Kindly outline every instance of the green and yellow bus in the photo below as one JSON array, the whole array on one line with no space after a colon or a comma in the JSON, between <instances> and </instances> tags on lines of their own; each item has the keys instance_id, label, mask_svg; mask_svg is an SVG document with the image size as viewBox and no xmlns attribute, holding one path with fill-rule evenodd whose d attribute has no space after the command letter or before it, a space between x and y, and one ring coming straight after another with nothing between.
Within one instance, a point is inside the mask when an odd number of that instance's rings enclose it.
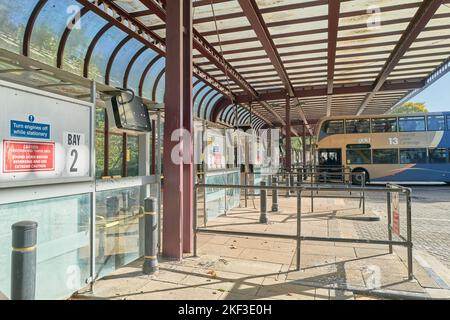
<instances>
[{"instance_id":1,"label":"green and yellow bus","mask_svg":"<svg viewBox=\"0 0 450 320\"><path fill-rule=\"evenodd\" d=\"M328 117L321 120L317 129L317 145L319 168L348 167L354 172L365 172L367 182L441 182L450 183L450 112L443 112L439 113L422 113L399 115L392 115ZM354 175L352 179L355 184L361 184L361 175Z\"/></svg>"}]
</instances>

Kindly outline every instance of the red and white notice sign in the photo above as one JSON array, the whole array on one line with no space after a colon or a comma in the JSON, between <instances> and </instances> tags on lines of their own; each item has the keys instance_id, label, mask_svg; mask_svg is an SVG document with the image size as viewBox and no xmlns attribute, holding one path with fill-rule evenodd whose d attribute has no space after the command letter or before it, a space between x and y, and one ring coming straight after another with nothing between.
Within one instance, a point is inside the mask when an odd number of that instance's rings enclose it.
<instances>
[{"instance_id":1,"label":"red and white notice sign","mask_svg":"<svg viewBox=\"0 0 450 320\"><path fill-rule=\"evenodd\" d=\"M51 142L33 142L25 141L3 140L3 173L27 172L48 171L55 171L55 144Z\"/></svg>"},{"instance_id":2,"label":"red and white notice sign","mask_svg":"<svg viewBox=\"0 0 450 320\"><path fill-rule=\"evenodd\" d=\"M393 192L392 195L392 206L393 216L392 225L392 229L395 234L400 235L400 223L399 208L400 204L399 193L397 192Z\"/></svg>"}]
</instances>

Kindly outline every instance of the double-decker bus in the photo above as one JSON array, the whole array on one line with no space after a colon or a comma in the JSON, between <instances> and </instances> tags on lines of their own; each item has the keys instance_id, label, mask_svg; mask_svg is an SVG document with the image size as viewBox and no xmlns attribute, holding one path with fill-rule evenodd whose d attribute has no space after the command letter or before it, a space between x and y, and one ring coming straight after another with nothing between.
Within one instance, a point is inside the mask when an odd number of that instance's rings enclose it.
<instances>
[{"instance_id":1,"label":"double-decker bus","mask_svg":"<svg viewBox=\"0 0 450 320\"><path fill-rule=\"evenodd\" d=\"M354 172L365 172L367 182L439 182L450 183L450 111L440 113L422 113L394 115L355 116L329 117L322 119L317 130L317 145L319 168L348 167ZM362 175L353 175L353 183L361 185Z\"/></svg>"}]
</instances>

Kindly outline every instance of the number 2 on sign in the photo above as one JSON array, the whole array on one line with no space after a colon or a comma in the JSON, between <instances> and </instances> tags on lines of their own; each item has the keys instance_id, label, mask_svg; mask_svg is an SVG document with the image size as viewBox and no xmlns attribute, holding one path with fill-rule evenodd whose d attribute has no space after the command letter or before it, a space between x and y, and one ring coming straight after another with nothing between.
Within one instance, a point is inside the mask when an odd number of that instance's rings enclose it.
<instances>
[{"instance_id":1,"label":"number 2 on sign","mask_svg":"<svg viewBox=\"0 0 450 320\"><path fill-rule=\"evenodd\" d=\"M392 138L389 138L389 144L392 145L398 145L399 143L399 139L396 137Z\"/></svg>"},{"instance_id":2,"label":"number 2 on sign","mask_svg":"<svg viewBox=\"0 0 450 320\"><path fill-rule=\"evenodd\" d=\"M70 171L71 173L75 173L79 171L78 170L76 166L77 165L78 157L78 151L75 149L73 149L70 153L71 157L73 157L73 161L71 167L70 166Z\"/></svg>"}]
</instances>

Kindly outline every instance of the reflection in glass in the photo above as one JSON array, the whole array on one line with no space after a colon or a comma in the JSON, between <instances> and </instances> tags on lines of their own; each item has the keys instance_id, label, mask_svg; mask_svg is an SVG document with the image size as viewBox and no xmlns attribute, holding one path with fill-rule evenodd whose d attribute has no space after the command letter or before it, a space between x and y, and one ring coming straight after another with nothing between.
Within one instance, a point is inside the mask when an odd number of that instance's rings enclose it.
<instances>
[{"instance_id":1,"label":"reflection in glass","mask_svg":"<svg viewBox=\"0 0 450 320\"><path fill-rule=\"evenodd\" d=\"M110 83L112 86L123 87L123 80L125 73L125 71L131 59L142 47L142 42L132 39L126 43L119 51L117 55L114 60L111 70L110 79Z\"/></svg>"},{"instance_id":2,"label":"reflection in glass","mask_svg":"<svg viewBox=\"0 0 450 320\"><path fill-rule=\"evenodd\" d=\"M107 64L112 53L116 47L127 35L122 31L116 27L112 27L105 32L96 45L93 51L92 56L89 67L89 77L94 79L96 81L103 83L105 82L105 76Z\"/></svg>"},{"instance_id":3,"label":"reflection in glass","mask_svg":"<svg viewBox=\"0 0 450 320\"><path fill-rule=\"evenodd\" d=\"M352 120L347 120L346 123L346 133L369 133L370 131L370 120L368 119L356 119Z\"/></svg>"},{"instance_id":4,"label":"reflection in glass","mask_svg":"<svg viewBox=\"0 0 450 320\"><path fill-rule=\"evenodd\" d=\"M10 294L11 262L11 244L12 240L11 225L19 221L30 220L38 223L37 250L36 299L60 299L65 298L86 285L86 281L90 274L90 195L84 194L80 195L17 203L0 206L0 291L6 294Z\"/></svg>"},{"instance_id":5,"label":"reflection in glass","mask_svg":"<svg viewBox=\"0 0 450 320\"><path fill-rule=\"evenodd\" d=\"M205 85L206 86L201 89L200 89L198 94L197 95L195 100L194 101L193 112L195 116L198 116L199 112L201 108L200 103L204 97L212 92L210 87Z\"/></svg>"},{"instance_id":6,"label":"reflection in glass","mask_svg":"<svg viewBox=\"0 0 450 320\"><path fill-rule=\"evenodd\" d=\"M399 120L399 131L402 132L410 132L425 131L425 117L400 117Z\"/></svg>"},{"instance_id":7,"label":"reflection in glass","mask_svg":"<svg viewBox=\"0 0 450 320\"><path fill-rule=\"evenodd\" d=\"M146 99L152 100L153 89L155 85L156 79L160 73L165 67L165 59L166 58L162 57L151 67L144 82L143 93L143 97L148 98Z\"/></svg>"},{"instance_id":8,"label":"reflection in glass","mask_svg":"<svg viewBox=\"0 0 450 320\"><path fill-rule=\"evenodd\" d=\"M395 118L386 118L384 119L372 119L372 131L373 133L392 132L396 132L397 130L397 119Z\"/></svg>"},{"instance_id":9,"label":"reflection in glass","mask_svg":"<svg viewBox=\"0 0 450 320\"><path fill-rule=\"evenodd\" d=\"M205 113L205 109L208 103L217 93L215 90L213 90L209 92L202 101L203 101L201 106L199 108L199 115L198 113L199 118L204 118Z\"/></svg>"},{"instance_id":10,"label":"reflection in glass","mask_svg":"<svg viewBox=\"0 0 450 320\"><path fill-rule=\"evenodd\" d=\"M15 53L20 53L22 48L24 33L28 20L34 8L38 2L38 0L22 0L20 1L0 1L0 47Z\"/></svg>"},{"instance_id":11,"label":"reflection in glass","mask_svg":"<svg viewBox=\"0 0 450 320\"><path fill-rule=\"evenodd\" d=\"M211 115L213 108L214 110L214 106L223 96L221 94L219 94L210 101L205 120L210 120Z\"/></svg>"},{"instance_id":12,"label":"reflection in glass","mask_svg":"<svg viewBox=\"0 0 450 320\"><path fill-rule=\"evenodd\" d=\"M115 134L111 133L109 139L109 176L122 176L123 164L123 136L120 134Z\"/></svg>"},{"instance_id":13,"label":"reflection in glass","mask_svg":"<svg viewBox=\"0 0 450 320\"><path fill-rule=\"evenodd\" d=\"M144 68L149 64L149 62L157 56L156 52L150 49L148 49L142 53L136 60L132 66L129 74L128 83L128 88L132 89L137 94L139 90L139 85Z\"/></svg>"},{"instance_id":14,"label":"reflection in glass","mask_svg":"<svg viewBox=\"0 0 450 320\"><path fill-rule=\"evenodd\" d=\"M373 163L376 164L397 164L398 162L398 149L376 149L378 150L373 150Z\"/></svg>"},{"instance_id":15,"label":"reflection in glass","mask_svg":"<svg viewBox=\"0 0 450 320\"><path fill-rule=\"evenodd\" d=\"M347 151L347 163L348 165L357 164L370 164L371 162L371 150L369 149L350 149L348 150Z\"/></svg>"},{"instance_id":16,"label":"reflection in glass","mask_svg":"<svg viewBox=\"0 0 450 320\"><path fill-rule=\"evenodd\" d=\"M321 138L324 138L329 135L338 134L343 134L344 132L344 121L342 120L335 120L331 121L326 121L322 126L321 131L321 135L320 133Z\"/></svg>"},{"instance_id":17,"label":"reflection in glass","mask_svg":"<svg viewBox=\"0 0 450 320\"><path fill-rule=\"evenodd\" d=\"M71 8L82 8L76 0L49 0L43 8L35 22L30 42L30 57L41 62L51 65L56 65L57 52L62 34L67 27L67 23L73 15L73 12L68 9Z\"/></svg>"},{"instance_id":18,"label":"reflection in glass","mask_svg":"<svg viewBox=\"0 0 450 320\"><path fill-rule=\"evenodd\" d=\"M139 174L139 140L138 136L132 136L128 135L127 140L127 176L131 177L134 176L138 176Z\"/></svg>"},{"instance_id":19,"label":"reflection in glass","mask_svg":"<svg viewBox=\"0 0 450 320\"><path fill-rule=\"evenodd\" d=\"M427 150L425 149L404 149L400 150L400 163L403 164L416 164L427 163Z\"/></svg>"},{"instance_id":20,"label":"reflection in glass","mask_svg":"<svg viewBox=\"0 0 450 320\"><path fill-rule=\"evenodd\" d=\"M96 193L96 267L97 277L101 277L109 274L115 270L137 259L143 255L144 231L144 217L142 209L143 204L140 187L130 188L99 192Z\"/></svg>"},{"instance_id":21,"label":"reflection in glass","mask_svg":"<svg viewBox=\"0 0 450 320\"><path fill-rule=\"evenodd\" d=\"M429 116L427 117L428 123L428 131L444 131L445 129L445 117L442 115L436 115L434 116Z\"/></svg>"},{"instance_id":22,"label":"reflection in glass","mask_svg":"<svg viewBox=\"0 0 450 320\"><path fill-rule=\"evenodd\" d=\"M107 22L92 11L88 11L80 20L80 28L73 28L68 36L64 51L64 56L63 69L79 75L83 75L83 71L85 58L89 45L92 41L98 32ZM99 74L99 70L97 70L95 65L91 65L91 74Z\"/></svg>"},{"instance_id":23,"label":"reflection in glass","mask_svg":"<svg viewBox=\"0 0 450 320\"><path fill-rule=\"evenodd\" d=\"M441 148L438 148L434 149L430 149L429 152L430 163L446 163L447 161L447 149Z\"/></svg>"},{"instance_id":24,"label":"reflection in glass","mask_svg":"<svg viewBox=\"0 0 450 320\"><path fill-rule=\"evenodd\" d=\"M156 95L154 101L158 103L163 103L164 101L165 87L166 83L165 78L166 80L165 74L164 74L158 83L156 91Z\"/></svg>"}]
</instances>

